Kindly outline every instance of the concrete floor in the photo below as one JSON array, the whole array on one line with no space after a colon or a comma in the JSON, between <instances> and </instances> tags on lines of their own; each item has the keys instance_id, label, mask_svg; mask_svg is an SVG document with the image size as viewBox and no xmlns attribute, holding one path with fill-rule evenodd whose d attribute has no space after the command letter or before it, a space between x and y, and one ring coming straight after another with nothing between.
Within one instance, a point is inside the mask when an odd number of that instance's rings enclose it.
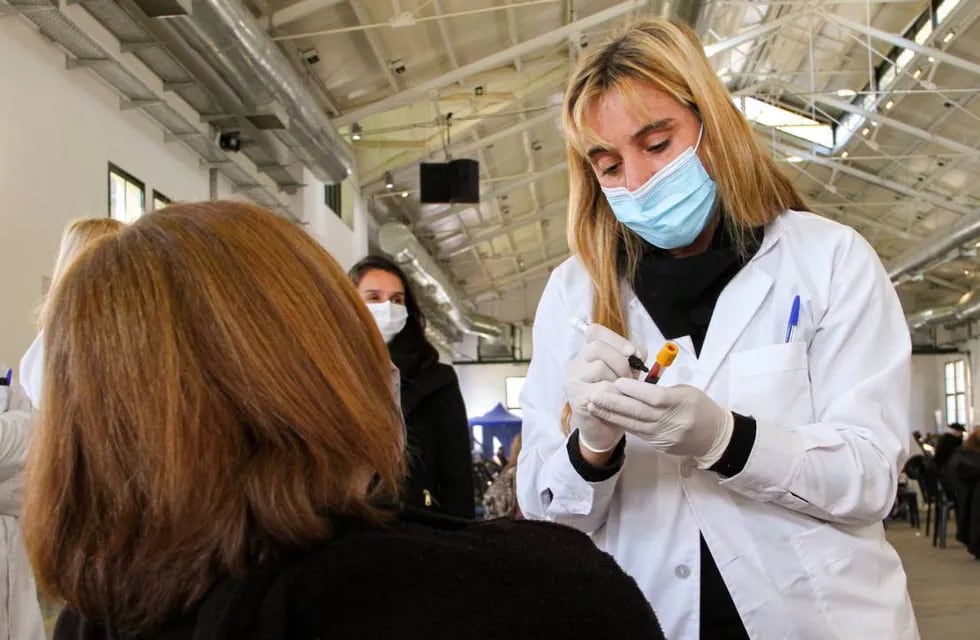
<instances>
[{"instance_id":1,"label":"concrete floor","mask_svg":"<svg viewBox=\"0 0 980 640\"><path fill-rule=\"evenodd\" d=\"M965 546L954 540L955 526L951 518L946 549L932 547L931 536L925 536L925 516L923 512L922 529L917 530L902 522L889 523L887 537L901 557L908 577L910 595L918 621L922 640L977 640L980 636L980 562L965 550Z\"/></svg>"}]
</instances>

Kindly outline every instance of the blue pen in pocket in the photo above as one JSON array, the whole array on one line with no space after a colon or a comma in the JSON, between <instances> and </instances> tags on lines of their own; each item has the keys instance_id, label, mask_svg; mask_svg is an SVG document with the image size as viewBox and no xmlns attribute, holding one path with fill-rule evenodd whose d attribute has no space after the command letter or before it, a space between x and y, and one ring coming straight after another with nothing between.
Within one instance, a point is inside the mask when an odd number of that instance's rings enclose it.
<instances>
[{"instance_id":1,"label":"blue pen in pocket","mask_svg":"<svg viewBox=\"0 0 980 640\"><path fill-rule=\"evenodd\" d=\"M799 323L800 300L800 296L798 295L794 297L787 325L785 337L785 343L789 343L794 340L797 327Z\"/></svg>"}]
</instances>

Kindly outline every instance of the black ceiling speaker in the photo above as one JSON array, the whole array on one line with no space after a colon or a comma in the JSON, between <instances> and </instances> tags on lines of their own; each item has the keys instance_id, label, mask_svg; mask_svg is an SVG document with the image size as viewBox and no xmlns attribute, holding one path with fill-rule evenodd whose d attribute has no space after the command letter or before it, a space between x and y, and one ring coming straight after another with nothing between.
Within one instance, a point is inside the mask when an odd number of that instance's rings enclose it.
<instances>
[{"instance_id":1,"label":"black ceiling speaker","mask_svg":"<svg viewBox=\"0 0 980 640\"><path fill-rule=\"evenodd\" d=\"M420 163L420 203L479 203L479 162L472 159L459 159L444 163Z\"/></svg>"}]
</instances>

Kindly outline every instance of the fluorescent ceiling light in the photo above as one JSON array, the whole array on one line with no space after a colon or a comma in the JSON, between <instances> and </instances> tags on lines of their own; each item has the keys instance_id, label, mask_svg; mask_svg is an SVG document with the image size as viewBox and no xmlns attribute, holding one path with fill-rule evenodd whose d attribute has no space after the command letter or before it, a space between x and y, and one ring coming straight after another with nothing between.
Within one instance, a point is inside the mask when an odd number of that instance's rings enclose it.
<instances>
[{"instance_id":1,"label":"fluorescent ceiling light","mask_svg":"<svg viewBox=\"0 0 980 640\"><path fill-rule=\"evenodd\" d=\"M922 70L920 69L916 69L913 74L914 79L918 79L920 78L922 74Z\"/></svg>"},{"instance_id":2,"label":"fluorescent ceiling light","mask_svg":"<svg viewBox=\"0 0 980 640\"><path fill-rule=\"evenodd\" d=\"M845 89L839 89L835 92L837 96L844 98L852 98L856 96L857 92L851 89Z\"/></svg>"},{"instance_id":3,"label":"fluorescent ceiling light","mask_svg":"<svg viewBox=\"0 0 980 640\"><path fill-rule=\"evenodd\" d=\"M951 31L945 35L943 39L943 43L946 44L950 42L955 36L955 32Z\"/></svg>"},{"instance_id":4,"label":"fluorescent ceiling light","mask_svg":"<svg viewBox=\"0 0 980 640\"><path fill-rule=\"evenodd\" d=\"M889 109L890 110L894 105L894 101L892 100L888 100L885 105L885 109Z\"/></svg>"},{"instance_id":5,"label":"fluorescent ceiling light","mask_svg":"<svg viewBox=\"0 0 980 640\"><path fill-rule=\"evenodd\" d=\"M834 132L832 126L777 106L749 97L735 98L735 105L748 120L761 124L830 149L834 147Z\"/></svg>"},{"instance_id":6,"label":"fluorescent ceiling light","mask_svg":"<svg viewBox=\"0 0 980 640\"><path fill-rule=\"evenodd\" d=\"M803 158L799 156L788 156L785 160L789 163L793 163L793 164L802 162Z\"/></svg>"},{"instance_id":7,"label":"fluorescent ceiling light","mask_svg":"<svg viewBox=\"0 0 980 640\"><path fill-rule=\"evenodd\" d=\"M870 133L870 129L866 127L861 131L862 135L866 136Z\"/></svg>"},{"instance_id":8,"label":"fluorescent ceiling light","mask_svg":"<svg viewBox=\"0 0 980 640\"><path fill-rule=\"evenodd\" d=\"M845 159L849 156L849 152L846 150L844 150L841 154L841 158Z\"/></svg>"}]
</instances>

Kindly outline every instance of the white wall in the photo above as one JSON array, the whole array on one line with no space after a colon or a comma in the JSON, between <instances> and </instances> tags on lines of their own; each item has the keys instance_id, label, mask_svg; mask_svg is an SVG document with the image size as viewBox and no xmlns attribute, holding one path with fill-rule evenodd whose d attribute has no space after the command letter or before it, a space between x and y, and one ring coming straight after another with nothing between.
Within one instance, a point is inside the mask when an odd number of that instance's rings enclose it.
<instances>
[{"instance_id":1,"label":"white wall","mask_svg":"<svg viewBox=\"0 0 980 640\"><path fill-rule=\"evenodd\" d=\"M164 144L161 127L136 110L120 111L118 94L90 72L83 70L66 71L64 53L20 18L0 18L0 235L0 264L4 266L0 289L0 359L15 363L34 336L34 309L39 299L42 277L50 275L63 226L75 217L108 215L107 174L109 161L145 183L148 207L154 188L174 200L203 200L209 197L208 171L199 167L199 156L178 143ZM346 267L366 251L367 242L362 229L359 238L323 204L323 185L311 178L308 186L295 200L311 222L308 229ZM219 180L219 197L233 197L228 181ZM363 220L355 219L355 229L364 227Z\"/></svg>"},{"instance_id":2,"label":"white wall","mask_svg":"<svg viewBox=\"0 0 980 640\"><path fill-rule=\"evenodd\" d=\"M911 403L910 425L912 430L917 430L923 433L935 431L935 423L934 412L938 410L944 410L944 364L949 358L943 355L913 355L911 370Z\"/></svg>"},{"instance_id":3,"label":"white wall","mask_svg":"<svg viewBox=\"0 0 980 640\"><path fill-rule=\"evenodd\" d=\"M458 376L463 397L466 404L467 413L468 417L476 417L484 414L491 409L498 403L506 405L505 386L505 378L511 376L525 376L529 365L525 363L502 363L498 364L475 364L457 365L455 369Z\"/></svg>"}]
</instances>

